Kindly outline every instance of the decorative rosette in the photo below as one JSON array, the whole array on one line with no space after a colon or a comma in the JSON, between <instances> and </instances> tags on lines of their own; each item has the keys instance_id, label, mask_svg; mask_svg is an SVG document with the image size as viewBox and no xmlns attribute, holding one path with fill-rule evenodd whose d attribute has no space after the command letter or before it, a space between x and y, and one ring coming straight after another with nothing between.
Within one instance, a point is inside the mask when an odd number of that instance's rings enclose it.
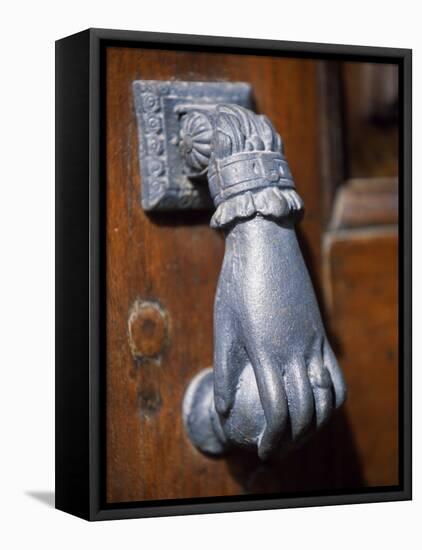
<instances>
[{"instance_id":1,"label":"decorative rosette","mask_svg":"<svg viewBox=\"0 0 422 550\"><path fill-rule=\"evenodd\" d=\"M180 148L187 168L186 175L189 177L202 177L207 171L211 153L211 142L213 131L211 121L206 114L198 111L194 111L183 117L181 124L180 137Z\"/></svg>"}]
</instances>

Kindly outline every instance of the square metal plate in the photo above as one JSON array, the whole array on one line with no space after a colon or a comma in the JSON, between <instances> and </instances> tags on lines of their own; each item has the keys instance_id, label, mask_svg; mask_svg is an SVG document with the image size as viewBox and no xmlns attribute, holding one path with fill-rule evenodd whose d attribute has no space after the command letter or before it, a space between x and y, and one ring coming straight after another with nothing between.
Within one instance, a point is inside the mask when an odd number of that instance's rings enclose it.
<instances>
[{"instance_id":1,"label":"square metal plate","mask_svg":"<svg viewBox=\"0 0 422 550\"><path fill-rule=\"evenodd\" d=\"M201 181L190 179L185 174L183 161L179 147L180 115L177 108L183 105L213 106L222 103L234 103L249 108L251 107L251 86L246 83L165 81L139 80L133 82L134 101L138 126L139 150L139 159L141 178L141 198L142 206L146 211L185 209L209 209L213 206L205 179Z\"/></svg>"}]
</instances>

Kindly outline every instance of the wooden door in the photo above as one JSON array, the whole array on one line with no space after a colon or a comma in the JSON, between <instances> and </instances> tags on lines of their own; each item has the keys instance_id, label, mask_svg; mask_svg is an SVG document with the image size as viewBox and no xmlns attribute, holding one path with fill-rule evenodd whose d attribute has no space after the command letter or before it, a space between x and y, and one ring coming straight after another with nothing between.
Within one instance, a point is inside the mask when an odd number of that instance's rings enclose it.
<instances>
[{"instance_id":1,"label":"wooden door","mask_svg":"<svg viewBox=\"0 0 422 550\"><path fill-rule=\"evenodd\" d=\"M322 84L328 68L322 61L293 58L116 47L109 47L106 52L107 266L107 365L106 494L108 503L250 494L255 493L284 493L356 488L397 483L396 413L396 340L395 293L396 237L377 233L373 239L363 234L351 244L332 232L327 236L335 194L324 157L334 144L327 136L327 87ZM301 246L313 280L333 346L345 370L351 397L348 405L313 439L278 464L262 465L254 458L234 454L227 458L211 459L200 454L191 444L183 429L181 410L184 391L195 373L212 364L212 322L213 300L224 249L224 236L209 228L210 212L167 212L147 214L141 208L137 129L131 86L136 79L210 81L245 81L252 85L256 111L267 114L284 139L287 157L298 189L306 205L306 216L298 229ZM372 339L372 347L356 359L356 342L364 349L366 327L383 332L381 340ZM359 300L347 300L347 289L357 281ZM382 417L389 434L380 441L375 438ZM387 386L386 402L369 398ZM378 304L388 303L383 320L378 318ZM366 257L372 269L358 271ZM379 265L372 262L382 248ZM382 359L373 357L386 348ZM360 327L358 341L352 335ZM373 309L368 320L368 303ZM384 323L387 333L376 323Z\"/></svg>"}]
</instances>

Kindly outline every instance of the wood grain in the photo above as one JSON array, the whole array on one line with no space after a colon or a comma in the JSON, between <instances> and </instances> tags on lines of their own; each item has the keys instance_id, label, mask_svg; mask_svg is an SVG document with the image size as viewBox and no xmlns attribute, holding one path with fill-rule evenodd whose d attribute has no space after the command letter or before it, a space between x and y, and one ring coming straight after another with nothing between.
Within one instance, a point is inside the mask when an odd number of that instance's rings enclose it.
<instances>
[{"instance_id":1,"label":"wood grain","mask_svg":"<svg viewBox=\"0 0 422 550\"><path fill-rule=\"evenodd\" d=\"M182 427L181 408L184 391L192 377L203 368L212 365L212 315L214 295L224 249L224 236L208 227L211 212L173 212L146 215L141 208L137 132L131 89L134 79L224 80L249 82L253 88L257 111L268 115L284 139L286 152L297 187L305 202L306 215L299 228L301 246L323 308L321 288L323 271L322 239L327 201L323 191L320 155L321 117L318 79L319 61L273 57L128 48L108 48L106 57L107 167L106 193L107 285L107 361L106 498L109 503L151 500L236 495L247 493L282 493L363 487L367 483L391 480L394 464L386 474L386 460L394 451L392 434L383 439L370 428L365 436L361 431L368 423L354 405L342 412L318 435L279 463L264 466L251 457L233 455L229 459L214 460L203 456L192 447ZM343 273L334 260L343 253L334 243L324 251L325 264L334 266L330 276L335 304L343 304L328 325L342 343L341 359L345 362L351 394L359 404L359 391L366 390L363 409L368 418L374 418L379 429L380 414L384 413L390 435L395 403L391 387L394 377L391 361L386 363L384 346L392 350L389 338L393 338L393 317L387 318L388 335L375 346L376 337L356 352L353 340L346 339L360 326L370 329L367 318L376 324L377 312L369 302L375 300L375 306L391 310L394 292L379 290L375 274L393 277L392 264L384 271L380 266L393 261L392 251L378 259L373 248L366 247L363 258L355 248L351 267L343 257ZM341 286L348 277L362 286L362 300L350 303L352 320L347 320L347 298ZM372 410L368 395L383 394L379 372L384 364L391 372L386 379L387 393ZM366 349L385 355L377 365ZM147 303L148 319L137 315ZM377 479L374 473L379 458L382 467ZM370 267L359 267L359 262L369 262ZM379 446L387 444L387 452Z\"/></svg>"},{"instance_id":2,"label":"wood grain","mask_svg":"<svg viewBox=\"0 0 422 550\"><path fill-rule=\"evenodd\" d=\"M398 119L398 99L399 95L398 78L398 66L379 63L369 63L347 62L342 64L344 99L345 149L347 160L347 167L346 174L348 178L362 178L393 177L398 175L398 148L399 144Z\"/></svg>"},{"instance_id":3,"label":"wood grain","mask_svg":"<svg viewBox=\"0 0 422 550\"><path fill-rule=\"evenodd\" d=\"M299 189L308 206L306 219L301 230L306 241L308 258L314 266L320 265L320 214L314 191L318 184L319 164L317 147L316 62L279 58L116 48L107 50L107 498L109 502L238 494L245 490L228 471L227 462L206 459L193 449L184 432L180 412L184 390L192 376L201 369L212 364L212 312L214 295L224 247L223 237L208 227L209 213L170 213L147 216L142 210L139 199L140 189L136 125L130 85L136 79L228 80L250 82L253 87L257 110L268 115L284 138L288 158ZM159 303L168 316L169 343L158 360L139 361L133 358L128 340L128 317L136 299Z\"/></svg>"},{"instance_id":4,"label":"wood grain","mask_svg":"<svg viewBox=\"0 0 422 550\"><path fill-rule=\"evenodd\" d=\"M338 231L328 234L325 238L325 252L327 293L331 298L330 320L337 336L337 354L345 375L349 390L345 410L354 438L365 486L394 485L398 483L398 353L398 277L398 254L397 227L391 226Z\"/></svg>"},{"instance_id":5,"label":"wood grain","mask_svg":"<svg viewBox=\"0 0 422 550\"><path fill-rule=\"evenodd\" d=\"M366 227L374 225L396 225L398 222L398 183L397 178L364 178L350 180L345 182L336 194L330 226L330 230L351 228Z\"/></svg>"}]
</instances>

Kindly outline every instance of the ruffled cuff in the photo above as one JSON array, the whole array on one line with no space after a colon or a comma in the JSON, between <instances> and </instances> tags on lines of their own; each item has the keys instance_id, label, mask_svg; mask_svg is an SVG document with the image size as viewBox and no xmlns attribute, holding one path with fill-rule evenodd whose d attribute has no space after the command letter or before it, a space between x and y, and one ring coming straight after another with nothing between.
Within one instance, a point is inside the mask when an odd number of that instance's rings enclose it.
<instances>
[{"instance_id":1,"label":"ruffled cuff","mask_svg":"<svg viewBox=\"0 0 422 550\"><path fill-rule=\"evenodd\" d=\"M223 228L229 225L236 219L242 219L251 217L257 214L275 219L281 219L288 216L300 214L303 210L303 201L294 189L283 189L274 186L272 187L267 187L258 191L248 191L230 198L220 204L217 208L211 220L210 224L212 228Z\"/></svg>"}]
</instances>

